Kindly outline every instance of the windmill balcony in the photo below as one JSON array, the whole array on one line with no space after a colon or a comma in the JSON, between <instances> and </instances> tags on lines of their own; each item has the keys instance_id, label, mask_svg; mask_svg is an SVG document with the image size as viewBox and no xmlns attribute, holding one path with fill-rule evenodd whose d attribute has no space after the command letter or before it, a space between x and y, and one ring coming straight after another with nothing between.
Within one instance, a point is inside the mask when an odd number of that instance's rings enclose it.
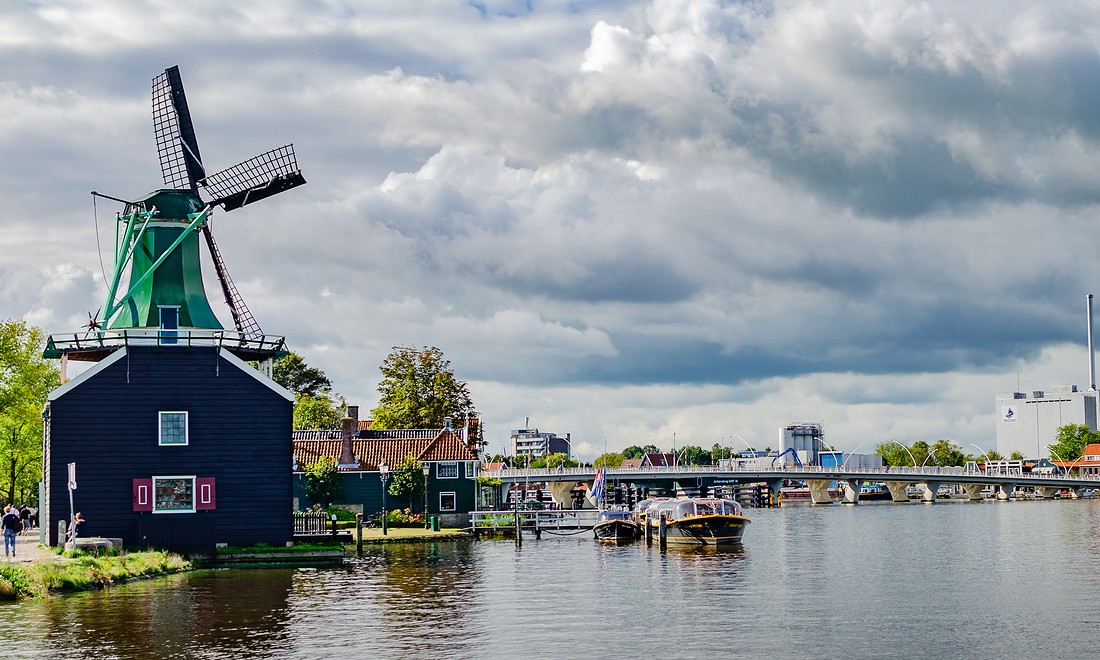
<instances>
[{"instance_id":1,"label":"windmill balcony","mask_svg":"<svg viewBox=\"0 0 1100 660\"><path fill-rule=\"evenodd\" d=\"M182 328L174 329L142 328L96 330L76 333L50 335L43 357L55 359L64 357L70 360L98 362L120 348L127 346L144 346L185 347L208 346L224 348L245 361L264 361L279 357L287 353L284 337L240 332L235 330L196 328Z\"/></svg>"}]
</instances>

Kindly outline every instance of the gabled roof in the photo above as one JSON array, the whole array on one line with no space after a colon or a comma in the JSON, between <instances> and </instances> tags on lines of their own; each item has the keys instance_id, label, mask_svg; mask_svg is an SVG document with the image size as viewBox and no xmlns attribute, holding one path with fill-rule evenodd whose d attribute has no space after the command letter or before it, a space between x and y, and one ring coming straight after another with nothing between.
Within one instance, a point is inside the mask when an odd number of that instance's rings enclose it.
<instances>
[{"instance_id":1,"label":"gabled roof","mask_svg":"<svg viewBox=\"0 0 1100 660\"><path fill-rule=\"evenodd\" d=\"M1093 443L1087 445L1082 451L1082 456L1100 456L1100 443Z\"/></svg>"},{"instance_id":2,"label":"gabled roof","mask_svg":"<svg viewBox=\"0 0 1100 660\"><path fill-rule=\"evenodd\" d=\"M412 430L362 431L359 437L351 438L352 452L357 460L357 465L345 469L369 471L376 471L382 462L394 467L411 454L419 461L479 461L477 453L463 442L460 434L452 430ZM294 431L293 440L295 465L300 469L315 462L322 456L328 456L339 462L342 450L340 431Z\"/></svg>"},{"instance_id":3,"label":"gabled roof","mask_svg":"<svg viewBox=\"0 0 1100 660\"><path fill-rule=\"evenodd\" d=\"M637 458L633 459L624 459L620 467L631 468L636 468L641 467L642 462L643 458Z\"/></svg>"},{"instance_id":4,"label":"gabled roof","mask_svg":"<svg viewBox=\"0 0 1100 660\"><path fill-rule=\"evenodd\" d=\"M647 453L642 459L642 465L657 467L671 467L674 463L674 456L670 453Z\"/></svg>"}]
</instances>

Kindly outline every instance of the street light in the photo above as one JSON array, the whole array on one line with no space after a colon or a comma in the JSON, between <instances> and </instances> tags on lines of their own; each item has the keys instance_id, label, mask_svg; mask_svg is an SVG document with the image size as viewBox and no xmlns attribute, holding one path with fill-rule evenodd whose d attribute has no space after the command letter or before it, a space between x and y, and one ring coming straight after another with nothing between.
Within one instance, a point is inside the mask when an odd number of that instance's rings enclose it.
<instances>
[{"instance_id":1,"label":"street light","mask_svg":"<svg viewBox=\"0 0 1100 660\"><path fill-rule=\"evenodd\" d=\"M909 449L903 444L895 440L891 440L892 443L897 444L903 448L910 457L912 462L912 466L916 467L916 463L915 458Z\"/></svg>"},{"instance_id":2,"label":"street light","mask_svg":"<svg viewBox=\"0 0 1100 660\"><path fill-rule=\"evenodd\" d=\"M382 520L382 534L386 536L388 532L387 521L388 514L387 510L386 497L387 486L390 475L390 467L383 461L379 466L380 479L382 487L382 499L383 503Z\"/></svg>"},{"instance_id":3,"label":"street light","mask_svg":"<svg viewBox=\"0 0 1100 660\"><path fill-rule=\"evenodd\" d=\"M1053 454L1057 459L1063 463L1063 468L1067 477L1068 477L1070 468L1075 464L1080 461L1082 457L1080 457L1074 461L1067 464L1065 460L1053 450L1048 447L1048 451Z\"/></svg>"},{"instance_id":4,"label":"street light","mask_svg":"<svg viewBox=\"0 0 1100 660\"><path fill-rule=\"evenodd\" d=\"M424 480L424 501L423 512L424 528L428 530L428 501L427 497L428 489L428 479L430 474L431 468L430 464L426 463L422 463L422 469Z\"/></svg>"},{"instance_id":5,"label":"street light","mask_svg":"<svg viewBox=\"0 0 1100 660\"><path fill-rule=\"evenodd\" d=\"M930 458L935 454L935 449L931 447L925 459L922 463L921 468L923 469L927 463Z\"/></svg>"},{"instance_id":6,"label":"street light","mask_svg":"<svg viewBox=\"0 0 1100 660\"><path fill-rule=\"evenodd\" d=\"M984 455L986 460L986 465L985 463L986 468L985 472L988 474L989 465L992 461L987 453L979 446L973 443L970 443L970 446L973 446L978 449Z\"/></svg>"},{"instance_id":7,"label":"street light","mask_svg":"<svg viewBox=\"0 0 1100 660\"><path fill-rule=\"evenodd\" d=\"M847 461L863 446L859 445L846 457L842 463L841 468L842 472L845 469Z\"/></svg>"}]
</instances>

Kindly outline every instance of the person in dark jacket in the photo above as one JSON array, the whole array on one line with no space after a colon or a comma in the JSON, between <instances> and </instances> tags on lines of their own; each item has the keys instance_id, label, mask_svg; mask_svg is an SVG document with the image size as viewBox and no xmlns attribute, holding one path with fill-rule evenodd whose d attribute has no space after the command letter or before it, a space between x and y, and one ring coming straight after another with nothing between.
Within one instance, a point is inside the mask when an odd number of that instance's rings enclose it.
<instances>
[{"instance_id":1,"label":"person in dark jacket","mask_svg":"<svg viewBox=\"0 0 1100 660\"><path fill-rule=\"evenodd\" d=\"M20 531L22 527L18 512L10 504L5 506L4 510L4 514L0 520L0 526L3 530L5 556L10 559L15 556L16 546L16 534Z\"/></svg>"}]
</instances>

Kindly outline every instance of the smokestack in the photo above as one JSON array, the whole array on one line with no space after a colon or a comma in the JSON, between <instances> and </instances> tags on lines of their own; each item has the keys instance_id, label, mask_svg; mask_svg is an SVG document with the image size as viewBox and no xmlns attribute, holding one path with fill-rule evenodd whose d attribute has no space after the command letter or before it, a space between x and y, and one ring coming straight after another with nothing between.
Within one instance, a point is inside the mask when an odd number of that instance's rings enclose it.
<instances>
[{"instance_id":1,"label":"smokestack","mask_svg":"<svg viewBox=\"0 0 1100 660\"><path fill-rule=\"evenodd\" d=\"M1088 348L1089 358L1089 392L1096 392L1096 383L1095 360L1094 344L1093 321L1092 304L1093 296L1091 293L1086 295L1087 321Z\"/></svg>"}]
</instances>

